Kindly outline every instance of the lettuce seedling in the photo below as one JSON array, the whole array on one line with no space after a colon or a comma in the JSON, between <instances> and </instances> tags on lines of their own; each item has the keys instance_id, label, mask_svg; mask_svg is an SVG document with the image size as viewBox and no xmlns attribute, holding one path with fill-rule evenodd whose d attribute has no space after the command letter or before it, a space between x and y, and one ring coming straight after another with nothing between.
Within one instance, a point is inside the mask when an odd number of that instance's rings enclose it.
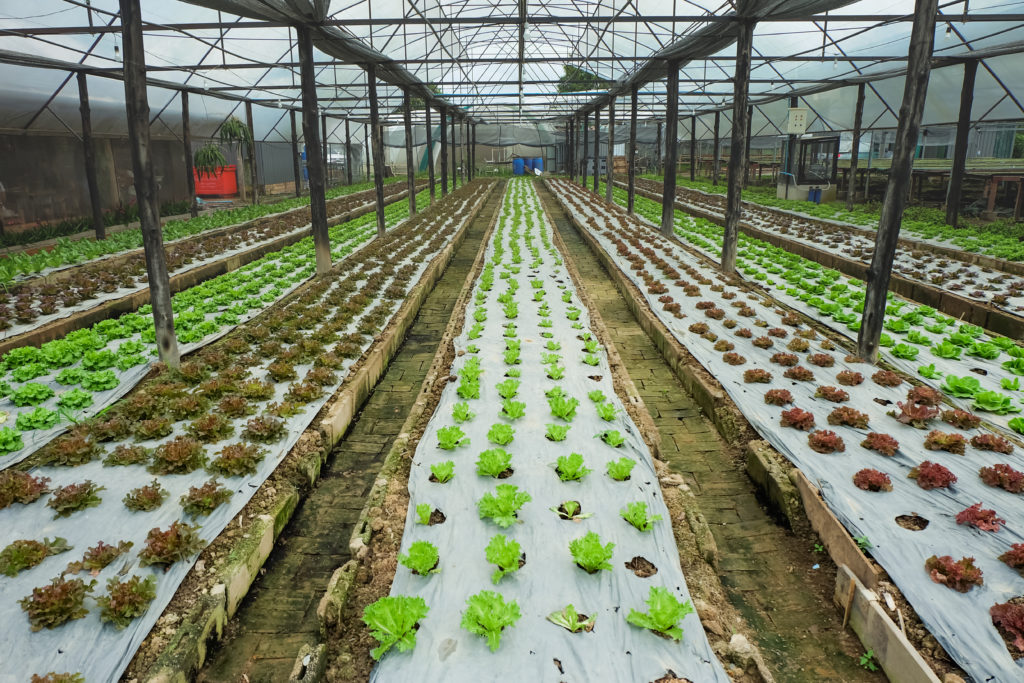
<instances>
[{"instance_id":1,"label":"lettuce seedling","mask_svg":"<svg viewBox=\"0 0 1024 683\"><path fill-rule=\"evenodd\" d=\"M606 401L607 399L604 393L600 390L594 390L588 393L588 397L592 402L600 404Z\"/></svg>"},{"instance_id":2,"label":"lettuce seedling","mask_svg":"<svg viewBox=\"0 0 1024 683\"><path fill-rule=\"evenodd\" d=\"M1020 379L1016 377L1012 378L1002 378L1000 381L1001 388L1008 391L1019 391L1021 387Z\"/></svg>"},{"instance_id":3,"label":"lettuce seedling","mask_svg":"<svg viewBox=\"0 0 1024 683\"><path fill-rule=\"evenodd\" d=\"M532 500L531 496L514 485L508 484L498 484L493 493L487 493L478 501L478 511L481 519L490 518L494 523L503 528L508 528L517 521L517 512L524 504Z\"/></svg>"},{"instance_id":4,"label":"lettuce seedling","mask_svg":"<svg viewBox=\"0 0 1024 683\"><path fill-rule=\"evenodd\" d=\"M510 365L514 365L520 363L520 352L517 350L506 350L504 353L504 360L505 364Z\"/></svg>"},{"instance_id":5,"label":"lettuce seedling","mask_svg":"<svg viewBox=\"0 0 1024 683\"><path fill-rule=\"evenodd\" d=\"M937 370L936 369L934 363L926 366L922 366L918 368L918 373L922 376L929 379L938 379L943 377L943 373Z\"/></svg>"},{"instance_id":6,"label":"lettuce seedling","mask_svg":"<svg viewBox=\"0 0 1024 683\"><path fill-rule=\"evenodd\" d=\"M523 554L519 543L501 534L496 534L490 541L485 551L486 560L498 567L492 575L492 583L497 584L505 575L513 573L519 570Z\"/></svg>"},{"instance_id":7,"label":"lettuce seedling","mask_svg":"<svg viewBox=\"0 0 1024 683\"><path fill-rule=\"evenodd\" d=\"M362 619L380 645L371 651L371 656L378 661L392 646L396 646L399 652L403 652L413 649L416 643L416 628L420 620L426 617L429 612L429 608L423 598L412 596L386 596L364 608Z\"/></svg>"},{"instance_id":8,"label":"lettuce seedling","mask_svg":"<svg viewBox=\"0 0 1024 683\"><path fill-rule=\"evenodd\" d=\"M612 566L608 561L613 556L614 543L602 544L598 534L589 531L585 536L570 541L569 549L577 565L592 575L601 570L612 570Z\"/></svg>"},{"instance_id":9,"label":"lettuce seedling","mask_svg":"<svg viewBox=\"0 0 1024 683\"><path fill-rule=\"evenodd\" d=\"M48 557L71 550L71 546L67 545L66 539L57 536L53 541L46 537L42 542L34 540L15 540L0 551L0 574L13 577L23 570L31 568L39 564Z\"/></svg>"},{"instance_id":10,"label":"lettuce seedling","mask_svg":"<svg viewBox=\"0 0 1024 683\"><path fill-rule=\"evenodd\" d=\"M604 421L610 421L614 420L618 412L614 405L613 403L601 403L596 406L597 415Z\"/></svg>"},{"instance_id":11,"label":"lettuce seedling","mask_svg":"<svg viewBox=\"0 0 1024 683\"><path fill-rule=\"evenodd\" d=\"M463 376L457 389L458 396L463 399L478 399L480 396L480 384L478 379L471 379Z\"/></svg>"},{"instance_id":12,"label":"lettuce seedling","mask_svg":"<svg viewBox=\"0 0 1024 683\"><path fill-rule=\"evenodd\" d=\"M593 470L584 466L584 460L582 455L578 453L573 453L568 456L559 456L556 465L556 470L561 481L579 481Z\"/></svg>"},{"instance_id":13,"label":"lettuce seedling","mask_svg":"<svg viewBox=\"0 0 1024 683\"><path fill-rule=\"evenodd\" d=\"M431 466L430 468L434 479L439 483L446 483L452 479L454 475L454 465L453 461L449 460Z\"/></svg>"},{"instance_id":14,"label":"lettuce seedling","mask_svg":"<svg viewBox=\"0 0 1024 683\"><path fill-rule=\"evenodd\" d=\"M566 500L559 506L548 508L552 511L557 513L561 519L576 521L592 517L594 513L580 513L581 507L579 501L570 500Z\"/></svg>"},{"instance_id":15,"label":"lettuce seedling","mask_svg":"<svg viewBox=\"0 0 1024 683\"><path fill-rule=\"evenodd\" d=\"M457 447L463 445L469 445L470 441L463 431L457 426L448 426L438 429L437 433L438 441L438 447L444 450L453 450Z\"/></svg>"},{"instance_id":16,"label":"lettuce seedling","mask_svg":"<svg viewBox=\"0 0 1024 683\"><path fill-rule=\"evenodd\" d=\"M426 541L414 541L410 546L408 554L399 556L400 563L409 568L413 573L423 576L438 572L439 556L437 548L431 543Z\"/></svg>"},{"instance_id":17,"label":"lettuce seedling","mask_svg":"<svg viewBox=\"0 0 1024 683\"><path fill-rule=\"evenodd\" d=\"M475 413L470 411L468 403L464 402L459 402L453 405L452 417L455 421L460 423L468 421L475 417Z\"/></svg>"},{"instance_id":18,"label":"lettuce seedling","mask_svg":"<svg viewBox=\"0 0 1024 683\"><path fill-rule=\"evenodd\" d=\"M618 430L606 430L594 436L601 438L607 445L618 448L625 442L625 437L622 436Z\"/></svg>"},{"instance_id":19,"label":"lettuce seedling","mask_svg":"<svg viewBox=\"0 0 1024 683\"><path fill-rule=\"evenodd\" d=\"M566 629L573 633L581 631L589 632L593 630L596 619L595 615L587 618L587 615L579 614L571 603L561 610L553 612L547 616L547 619L553 623Z\"/></svg>"},{"instance_id":20,"label":"lettuce seedling","mask_svg":"<svg viewBox=\"0 0 1024 683\"><path fill-rule=\"evenodd\" d=\"M544 347L549 351L559 351L561 348L561 343L554 341L548 341Z\"/></svg>"},{"instance_id":21,"label":"lettuce seedling","mask_svg":"<svg viewBox=\"0 0 1024 683\"><path fill-rule=\"evenodd\" d=\"M694 613L693 607L689 601L680 602L667 588L651 586L647 601L648 613L644 613L632 608L626 619L628 623L641 628L645 628L670 637L676 641L681 641L683 637L683 630L678 624L688 615Z\"/></svg>"},{"instance_id":22,"label":"lettuce seedling","mask_svg":"<svg viewBox=\"0 0 1024 683\"><path fill-rule=\"evenodd\" d=\"M958 377L954 375L947 375L940 388L945 392L955 397L962 398L971 398L981 390L980 381L975 378L967 376L963 377Z\"/></svg>"},{"instance_id":23,"label":"lettuce seedling","mask_svg":"<svg viewBox=\"0 0 1024 683\"><path fill-rule=\"evenodd\" d=\"M1008 413L1017 413L1021 412L1021 408L1013 405L1011 397L1005 395L995 391L980 391L974 395L974 402L972 407L976 410L995 413L999 415L1004 415Z\"/></svg>"},{"instance_id":24,"label":"lettuce seedling","mask_svg":"<svg viewBox=\"0 0 1024 683\"><path fill-rule=\"evenodd\" d=\"M564 366L559 366L556 364L552 364L547 367L547 375L549 379L555 380L559 380L563 378L565 374L565 370Z\"/></svg>"},{"instance_id":25,"label":"lettuce seedling","mask_svg":"<svg viewBox=\"0 0 1024 683\"><path fill-rule=\"evenodd\" d=\"M489 649L493 652L498 650L503 629L513 626L521 617L520 609L516 601L506 602L502 595L491 591L483 591L467 599L467 608L463 615L461 626L469 632L483 636L487 639Z\"/></svg>"},{"instance_id":26,"label":"lettuce seedling","mask_svg":"<svg viewBox=\"0 0 1024 683\"><path fill-rule=\"evenodd\" d=\"M586 364L593 367L599 365L600 361L599 355L591 354L586 354L582 360Z\"/></svg>"},{"instance_id":27,"label":"lettuce seedling","mask_svg":"<svg viewBox=\"0 0 1024 683\"><path fill-rule=\"evenodd\" d=\"M549 424L546 427L546 438L551 441L559 442L565 440L571 425Z\"/></svg>"},{"instance_id":28,"label":"lettuce seedling","mask_svg":"<svg viewBox=\"0 0 1024 683\"><path fill-rule=\"evenodd\" d=\"M576 413L576 409L580 404L578 399L561 396L556 396L548 400L552 415L568 422L572 421Z\"/></svg>"},{"instance_id":29,"label":"lettuce seedling","mask_svg":"<svg viewBox=\"0 0 1024 683\"><path fill-rule=\"evenodd\" d=\"M654 522L662 520L662 515L650 516L647 509L647 504L643 502L628 503L626 507L620 510L620 514L624 520L628 522L642 532L649 531L653 526Z\"/></svg>"},{"instance_id":30,"label":"lettuce seedling","mask_svg":"<svg viewBox=\"0 0 1024 683\"><path fill-rule=\"evenodd\" d=\"M488 432L487 437L490 442L500 446L506 445L512 442L514 438L514 429L507 424L500 423L492 425Z\"/></svg>"},{"instance_id":31,"label":"lettuce seedling","mask_svg":"<svg viewBox=\"0 0 1024 683\"><path fill-rule=\"evenodd\" d=\"M519 419L525 416L525 409L526 405L524 402L514 401L510 399L505 399L502 404L501 416L513 420Z\"/></svg>"},{"instance_id":32,"label":"lettuce seedling","mask_svg":"<svg viewBox=\"0 0 1024 683\"><path fill-rule=\"evenodd\" d=\"M610 477L618 481L625 481L630 478L632 470L636 464L636 462L627 457L623 457L615 461L609 461L607 465L607 471Z\"/></svg>"},{"instance_id":33,"label":"lettuce seedling","mask_svg":"<svg viewBox=\"0 0 1024 683\"><path fill-rule=\"evenodd\" d=\"M423 525L429 525L433 509L431 505L427 503L421 503L416 506L416 511L417 523Z\"/></svg>"},{"instance_id":34,"label":"lettuce seedling","mask_svg":"<svg viewBox=\"0 0 1024 683\"><path fill-rule=\"evenodd\" d=\"M496 478L510 468L512 455L500 448L496 448L481 452L476 465L478 475L483 476L490 476Z\"/></svg>"},{"instance_id":35,"label":"lettuce seedling","mask_svg":"<svg viewBox=\"0 0 1024 683\"><path fill-rule=\"evenodd\" d=\"M96 602L101 607L100 617L101 621L112 623L116 629L122 630L131 624L133 620L143 615L148 610L150 603L156 598L156 578L150 575L144 580L136 575L127 580L122 582L116 576L109 579L107 583L108 591L107 595L97 597Z\"/></svg>"},{"instance_id":36,"label":"lettuce seedling","mask_svg":"<svg viewBox=\"0 0 1024 683\"><path fill-rule=\"evenodd\" d=\"M519 380L511 379L507 379L495 386L500 396L504 399L510 399L517 396L520 384Z\"/></svg>"}]
</instances>

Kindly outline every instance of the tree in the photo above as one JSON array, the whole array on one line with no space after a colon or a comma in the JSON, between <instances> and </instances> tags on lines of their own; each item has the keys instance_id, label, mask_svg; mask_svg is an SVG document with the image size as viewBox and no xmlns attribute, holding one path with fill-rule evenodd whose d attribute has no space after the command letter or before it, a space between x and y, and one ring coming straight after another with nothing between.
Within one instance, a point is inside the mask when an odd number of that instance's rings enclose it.
<instances>
[{"instance_id":1,"label":"tree","mask_svg":"<svg viewBox=\"0 0 1024 683\"><path fill-rule=\"evenodd\" d=\"M594 90L605 90L609 88L612 83L611 81L600 77L581 68L569 65L564 65L564 75L559 79L557 90L560 93L576 92Z\"/></svg>"}]
</instances>

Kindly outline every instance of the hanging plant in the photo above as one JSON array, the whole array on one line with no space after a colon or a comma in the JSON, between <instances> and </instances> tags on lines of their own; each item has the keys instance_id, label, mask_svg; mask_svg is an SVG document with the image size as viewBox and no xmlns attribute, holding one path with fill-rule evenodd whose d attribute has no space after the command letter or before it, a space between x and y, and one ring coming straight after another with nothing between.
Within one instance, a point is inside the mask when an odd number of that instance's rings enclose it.
<instances>
[{"instance_id":1,"label":"hanging plant","mask_svg":"<svg viewBox=\"0 0 1024 683\"><path fill-rule=\"evenodd\" d=\"M247 155L251 152L252 144L253 140L251 131L246 124L235 116L230 116L221 126L219 130L219 136L221 143L230 145L239 144L244 150Z\"/></svg>"},{"instance_id":2,"label":"hanging plant","mask_svg":"<svg viewBox=\"0 0 1024 683\"><path fill-rule=\"evenodd\" d=\"M194 157L194 166L200 178L204 176L213 176L217 175L220 169L228 164L219 146L213 143L208 143L196 151Z\"/></svg>"}]
</instances>

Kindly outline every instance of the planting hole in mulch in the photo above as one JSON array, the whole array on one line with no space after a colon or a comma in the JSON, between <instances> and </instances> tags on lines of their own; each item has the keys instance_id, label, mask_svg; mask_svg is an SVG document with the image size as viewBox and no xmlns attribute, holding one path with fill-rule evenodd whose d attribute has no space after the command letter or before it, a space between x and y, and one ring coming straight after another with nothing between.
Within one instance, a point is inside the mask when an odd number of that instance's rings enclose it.
<instances>
[{"instance_id":1,"label":"planting hole in mulch","mask_svg":"<svg viewBox=\"0 0 1024 683\"><path fill-rule=\"evenodd\" d=\"M670 668L664 676L652 682L653 683L692 683L691 679L679 678Z\"/></svg>"},{"instance_id":2,"label":"planting hole in mulch","mask_svg":"<svg viewBox=\"0 0 1024 683\"><path fill-rule=\"evenodd\" d=\"M596 382L600 382L604 376L600 375L591 375L587 378Z\"/></svg>"},{"instance_id":3,"label":"planting hole in mulch","mask_svg":"<svg viewBox=\"0 0 1024 683\"><path fill-rule=\"evenodd\" d=\"M433 572L439 565L439 558L426 574L421 574L413 568L412 573L422 576L429 576L431 572ZM418 623L413 627L418 629L419 626Z\"/></svg>"},{"instance_id":4,"label":"planting hole in mulch","mask_svg":"<svg viewBox=\"0 0 1024 683\"><path fill-rule=\"evenodd\" d=\"M929 524L929 520L915 513L908 515L900 515L895 518L896 523L905 529L916 531L924 530Z\"/></svg>"},{"instance_id":5,"label":"planting hole in mulch","mask_svg":"<svg viewBox=\"0 0 1024 683\"><path fill-rule=\"evenodd\" d=\"M438 509L434 509L431 513L429 520L428 526L436 525L444 523L447 517Z\"/></svg>"},{"instance_id":6,"label":"planting hole in mulch","mask_svg":"<svg viewBox=\"0 0 1024 683\"><path fill-rule=\"evenodd\" d=\"M648 578L656 574L658 570L654 564L642 556L635 556L628 562L624 563L625 567L633 572L637 577L644 578Z\"/></svg>"},{"instance_id":7,"label":"planting hole in mulch","mask_svg":"<svg viewBox=\"0 0 1024 683\"><path fill-rule=\"evenodd\" d=\"M448 379L449 382L457 382L458 380L459 379L457 375L453 374L451 374Z\"/></svg>"},{"instance_id":8,"label":"planting hole in mulch","mask_svg":"<svg viewBox=\"0 0 1024 683\"><path fill-rule=\"evenodd\" d=\"M1024 659L1024 651L1021 651L1014 642L1019 638L1018 634L1012 633L1004 628L993 619L993 623L1002 638L1007 649L1014 660ZM1024 596L1017 596L1002 604L1019 606L1024 610Z\"/></svg>"},{"instance_id":9,"label":"planting hole in mulch","mask_svg":"<svg viewBox=\"0 0 1024 683\"><path fill-rule=\"evenodd\" d=\"M873 401L880 405L885 406L893 405L891 400L875 397Z\"/></svg>"},{"instance_id":10,"label":"planting hole in mulch","mask_svg":"<svg viewBox=\"0 0 1024 683\"><path fill-rule=\"evenodd\" d=\"M987 376L988 375L988 371L984 369L980 368L970 368L970 371L978 374L983 376Z\"/></svg>"},{"instance_id":11,"label":"planting hole in mulch","mask_svg":"<svg viewBox=\"0 0 1024 683\"><path fill-rule=\"evenodd\" d=\"M503 471L496 476L497 479L506 479L512 476L514 472L514 468L508 467Z\"/></svg>"}]
</instances>

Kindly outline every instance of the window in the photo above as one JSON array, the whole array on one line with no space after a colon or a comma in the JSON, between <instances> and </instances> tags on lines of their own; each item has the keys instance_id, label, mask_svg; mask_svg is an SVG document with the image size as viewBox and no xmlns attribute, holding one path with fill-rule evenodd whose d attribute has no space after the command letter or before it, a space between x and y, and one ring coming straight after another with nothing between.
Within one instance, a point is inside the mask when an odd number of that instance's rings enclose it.
<instances>
[{"instance_id":1,"label":"window","mask_svg":"<svg viewBox=\"0 0 1024 683\"><path fill-rule=\"evenodd\" d=\"M800 141L798 173L797 183L801 185L823 183L834 183L836 179L836 161L839 145L839 137L828 137Z\"/></svg>"}]
</instances>

